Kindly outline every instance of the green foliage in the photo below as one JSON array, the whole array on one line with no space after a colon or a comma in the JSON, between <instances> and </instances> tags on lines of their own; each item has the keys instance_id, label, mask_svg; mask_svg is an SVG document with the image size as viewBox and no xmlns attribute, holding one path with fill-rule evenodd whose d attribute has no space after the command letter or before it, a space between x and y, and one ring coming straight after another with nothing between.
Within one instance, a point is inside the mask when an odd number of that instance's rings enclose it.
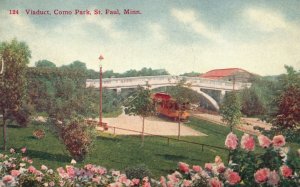
<instances>
[{"instance_id":1,"label":"green foliage","mask_svg":"<svg viewBox=\"0 0 300 187\"><path fill-rule=\"evenodd\" d=\"M192 71L192 72L185 73L180 75L181 76L194 77L198 77L202 74L201 73Z\"/></svg>"},{"instance_id":2,"label":"green foliage","mask_svg":"<svg viewBox=\"0 0 300 187\"><path fill-rule=\"evenodd\" d=\"M125 110L124 108L124 110L126 114L131 115L137 115L141 117L142 117L142 145L143 147L144 139L144 125L145 118L151 116L155 114L155 105L152 99L151 98L151 92L149 88L149 87L145 89L143 87L139 86L138 85L137 91L132 94L124 103Z\"/></svg>"},{"instance_id":3,"label":"green foliage","mask_svg":"<svg viewBox=\"0 0 300 187\"><path fill-rule=\"evenodd\" d=\"M36 62L35 61L35 66L39 68L55 68L56 66L53 62L46 60L40 60Z\"/></svg>"},{"instance_id":4,"label":"green foliage","mask_svg":"<svg viewBox=\"0 0 300 187\"><path fill-rule=\"evenodd\" d=\"M169 75L169 74L165 69L161 69L153 70L150 68L145 68L145 67L138 71L136 70L129 70L119 76L122 77L131 77L146 76L150 76L165 75Z\"/></svg>"},{"instance_id":5,"label":"green foliage","mask_svg":"<svg viewBox=\"0 0 300 187\"><path fill-rule=\"evenodd\" d=\"M139 86L137 89L137 91L128 98L127 101L124 102L125 112L126 114L133 115L137 115L143 117L148 117L155 114L155 106L152 99L151 98L151 90L150 92L149 88L145 89L143 87Z\"/></svg>"},{"instance_id":6,"label":"green foliage","mask_svg":"<svg viewBox=\"0 0 300 187\"><path fill-rule=\"evenodd\" d=\"M170 75L169 74L165 69L159 69L145 68L145 67L140 70L134 70L132 69L127 71L123 73L116 73L112 70L108 70L103 73L103 78L114 78L127 77L131 77L148 76L166 75ZM98 79L99 77L99 72L97 72L97 76L94 72L89 72L93 75L89 77L93 77L94 79Z\"/></svg>"},{"instance_id":7,"label":"green foliage","mask_svg":"<svg viewBox=\"0 0 300 187\"><path fill-rule=\"evenodd\" d=\"M76 114L88 117L95 117L98 112L98 106L96 105L100 102L94 102L98 98L92 88L86 88L85 85L86 76L84 71L82 69L62 68L28 68L26 75L28 79L28 86L27 88L29 97L31 102L34 106L37 112L46 112L52 117L62 120L71 116L76 113Z\"/></svg>"},{"instance_id":8,"label":"green foliage","mask_svg":"<svg viewBox=\"0 0 300 187\"><path fill-rule=\"evenodd\" d=\"M276 117L274 124L279 129L293 129L298 130L300 126L300 86L299 88L292 86L286 89L283 93L282 93L278 99L278 109Z\"/></svg>"},{"instance_id":9,"label":"green foliage","mask_svg":"<svg viewBox=\"0 0 300 187\"><path fill-rule=\"evenodd\" d=\"M236 92L230 92L225 94L224 100L220 108L220 114L222 117L222 121L224 121L230 127L231 131L232 131L234 127L240 123L240 119L242 115L241 110L241 106L240 101Z\"/></svg>"},{"instance_id":10,"label":"green foliage","mask_svg":"<svg viewBox=\"0 0 300 187\"><path fill-rule=\"evenodd\" d=\"M3 133L4 143L4 149L6 149L6 122L7 118L13 114L21 113L18 111L22 108L22 104L25 98L25 85L26 87L25 69L29 61L30 56L31 58L31 53L27 45L23 42L19 42L15 39L10 42L4 42L0 44L0 56L2 57L4 64L4 68L3 73L0 78L0 88L1 92L0 97L0 112L2 113L3 127L4 135ZM22 119L22 124L24 121Z\"/></svg>"},{"instance_id":11,"label":"green foliage","mask_svg":"<svg viewBox=\"0 0 300 187\"><path fill-rule=\"evenodd\" d=\"M67 150L68 150L71 156L77 161L83 161L88 154L91 150L95 136L94 132L95 127L87 124L82 120L77 120L75 119L66 124L56 124L56 126L59 131L59 137Z\"/></svg>"},{"instance_id":12,"label":"green foliage","mask_svg":"<svg viewBox=\"0 0 300 187\"><path fill-rule=\"evenodd\" d=\"M263 103L254 89L250 89L246 88L239 93L241 100L241 104L242 110L241 108L242 113L248 116L254 116L263 115L266 111L266 109Z\"/></svg>"},{"instance_id":13,"label":"green foliage","mask_svg":"<svg viewBox=\"0 0 300 187\"><path fill-rule=\"evenodd\" d=\"M142 164L140 164L140 165L128 167L125 169L125 173L128 178L131 179L140 179L140 181L142 181L144 177L148 177L151 178L152 176L151 172L146 165Z\"/></svg>"},{"instance_id":14,"label":"green foliage","mask_svg":"<svg viewBox=\"0 0 300 187\"><path fill-rule=\"evenodd\" d=\"M289 66L285 66L287 73L279 76L273 81L273 85L272 89L269 89L270 95L273 99L269 102L268 107L268 113L263 117L274 126L270 130L266 130L260 129L263 133L271 136L280 133L286 136L287 140L293 142L300 142L299 134L300 132L299 123L300 125L300 115L299 117L300 109L300 72L293 69L295 68Z\"/></svg>"},{"instance_id":15,"label":"green foliage","mask_svg":"<svg viewBox=\"0 0 300 187\"><path fill-rule=\"evenodd\" d=\"M62 68L67 68L80 70L85 71L87 70L86 64L82 62L77 60L77 61L72 62L71 64L62 66Z\"/></svg>"}]
</instances>

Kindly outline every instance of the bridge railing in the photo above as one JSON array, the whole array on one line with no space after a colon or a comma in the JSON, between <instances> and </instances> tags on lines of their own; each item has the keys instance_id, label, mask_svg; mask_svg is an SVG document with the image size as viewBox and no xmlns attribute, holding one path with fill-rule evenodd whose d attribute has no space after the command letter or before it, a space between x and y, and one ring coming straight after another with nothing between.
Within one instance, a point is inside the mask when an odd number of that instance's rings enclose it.
<instances>
[{"instance_id":1,"label":"bridge railing","mask_svg":"<svg viewBox=\"0 0 300 187\"><path fill-rule=\"evenodd\" d=\"M177 84L178 81L184 79L194 87L198 87L216 89L220 89L231 90L233 87L233 82L229 81L220 80L208 79L197 77L171 76L173 75L164 75L160 76L150 76L136 77L114 78L107 78L103 79L103 87L112 88L117 88L122 87L120 88L129 87L135 87L138 85L145 86L146 84L153 85L173 85ZM88 88L88 86L96 87L99 87L99 79L87 79L86 83ZM247 83L235 82L234 85L235 89L242 89L246 87L250 87L251 83Z\"/></svg>"}]
</instances>

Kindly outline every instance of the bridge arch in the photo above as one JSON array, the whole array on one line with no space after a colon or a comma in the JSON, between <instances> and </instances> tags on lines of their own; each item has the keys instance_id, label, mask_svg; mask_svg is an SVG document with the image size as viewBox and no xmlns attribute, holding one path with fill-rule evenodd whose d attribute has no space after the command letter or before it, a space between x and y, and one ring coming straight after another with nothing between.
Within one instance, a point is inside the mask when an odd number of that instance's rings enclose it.
<instances>
[{"instance_id":1,"label":"bridge arch","mask_svg":"<svg viewBox=\"0 0 300 187\"><path fill-rule=\"evenodd\" d=\"M219 111L219 106L216 100L209 95L202 91L201 91L199 87L185 87L194 91L195 91L203 96L214 108L215 109L218 111ZM177 84L170 84L162 86L160 85L151 85L150 89L153 90L153 89L167 86L174 86Z\"/></svg>"}]
</instances>

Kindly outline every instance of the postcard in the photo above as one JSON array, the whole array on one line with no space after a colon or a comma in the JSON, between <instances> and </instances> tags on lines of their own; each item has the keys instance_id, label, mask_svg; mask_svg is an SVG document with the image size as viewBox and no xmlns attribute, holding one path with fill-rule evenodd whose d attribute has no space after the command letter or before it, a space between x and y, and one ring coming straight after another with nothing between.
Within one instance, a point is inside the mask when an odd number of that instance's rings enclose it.
<instances>
[{"instance_id":1,"label":"postcard","mask_svg":"<svg viewBox=\"0 0 300 187\"><path fill-rule=\"evenodd\" d=\"M294 158L299 160L299 140L290 141L287 134L271 131L279 123L290 124L287 129L297 130L300 122L291 122L287 117L278 123L280 112L273 116L274 121L261 121L261 116L269 114L271 99L293 95L296 99L293 106L297 108L297 98L299 94L300 44L300 2L295 0L253 1L234 0L230 1L134 0L1 0L0 5L0 105L3 130L0 134L4 138L0 142L4 149L0 151L0 186L13 185L67 186L76 184L83 186L187 186L258 185L267 183L274 186L288 184L292 186L299 184L299 166L289 160L288 154L294 154ZM286 82L277 83L282 86L276 91L272 81L281 81L280 76L284 76L289 72L295 79L285 77ZM6 170L1 166L8 157L17 158ZM231 93L238 93L242 104L236 104L238 99ZM251 177L241 168L250 167ZM297 114L292 109L287 112L297 119ZM263 160L257 155L266 152ZM89 127L82 127L80 123L89 124ZM261 161L266 165L254 165ZM228 108L223 109L227 102ZM88 130L93 125L93 130Z\"/></svg>"}]
</instances>

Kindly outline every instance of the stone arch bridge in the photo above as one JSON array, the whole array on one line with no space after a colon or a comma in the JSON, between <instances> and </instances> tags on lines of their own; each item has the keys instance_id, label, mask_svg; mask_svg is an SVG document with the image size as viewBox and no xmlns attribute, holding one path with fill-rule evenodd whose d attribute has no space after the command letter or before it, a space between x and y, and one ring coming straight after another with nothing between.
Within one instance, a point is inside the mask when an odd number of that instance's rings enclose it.
<instances>
[{"instance_id":1,"label":"stone arch bridge","mask_svg":"<svg viewBox=\"0 0 300 187\"><path fill-rule=\"evenodd\" d=\"M222 99L227 91L238 90L251 87L251 83L246 83L218 80L208 79L196 77L175 76L167 75L163 75L161 76L149 76L135 77L113 78L105 78L102 82L103 88L116 90L117 92L121 92L122 89L129 88L136 88L137 86L141 86L146 87L147 84L151 86L150 89L161 87L170 86L175 86L180 80L184 79L189 86L190 84L189 88L199 93L217 110L219 110L219 104L209 93L205 93L203 90L210 90L219 92L219 100L223 100ZM86 87L92 87L99 88L99 79L86 79Z\"/></svg>"}]
</instances>

